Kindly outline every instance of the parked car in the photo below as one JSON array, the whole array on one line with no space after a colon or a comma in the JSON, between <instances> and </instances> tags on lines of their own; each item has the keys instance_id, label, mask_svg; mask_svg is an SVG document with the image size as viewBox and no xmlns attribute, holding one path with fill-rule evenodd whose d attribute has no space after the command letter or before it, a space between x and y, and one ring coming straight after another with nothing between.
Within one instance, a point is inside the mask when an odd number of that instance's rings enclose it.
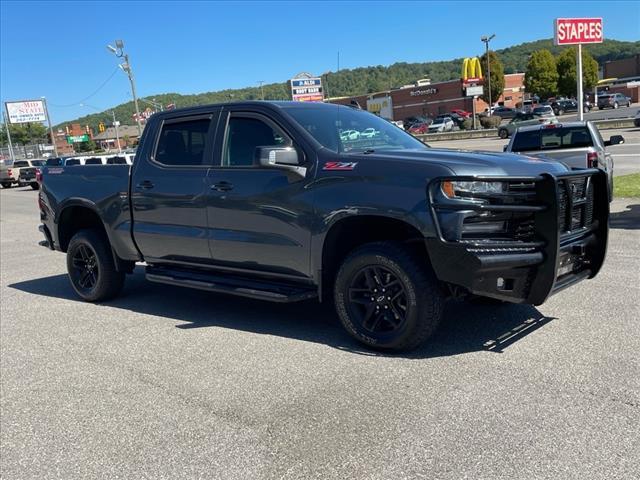
<instances>
[{"instance_id":1,"label":"parked car","mask_svg":"<svg viewBox=\"0 0 640 480\"><path fill-rule=\"evenodd\" d=\"M365 138L370 139L375 137L378 135L378 131L373 128L368 128L360 132L360 138Z\"/></svg>"},{"instance_id":2,"label":"parked car","mask_svg":"<svg viewBox=\"0 0 640 480\"><path fill-rule=\"evenodd\" d=\"M438 133L447 132L453 130L454 125L454 121L448 116L440 117L435 119L433 123L428 126L428 133Z\"/></svg>"},{"instance_id":3,"label":"parked car","mask_svg":"<svg viewBox=\"0 0 640 480\"><path fill-rule=\"evenodd\" d=\"M410 127L408 131L412 134L424 134L429 133L429 125L425 123L420 123L422 124L415 124L411 127Z\"/></svg>"},{"instance_id":4,"label":"parked car","mask_svg":"<svg viewBox=\"0 0 640 480\"><path fill-rule=\"evenodd\" d=\"M518 112L514 118L509 123L502 125L498 128L498 134L500 138L505 139L513 135L517 128L524 126L545 124L558 122L555 117L543 116L532 113L526 113Z\"/></svg>"},{"instance_id":5,"label":"parked car","mask_svg":"<svg viewBox=\"0 0 640 480\"><path fill-rule=\"evenodd\" d=\"M604 94L598 96L597 105L599 109L612 108L616 109L623 106L631 107L631 98L624 95L620 93L616 93L612 94Z\"/></svg>"},{"instance_id":6,"label":"parked car","mask_svg":"<svg viewBox=\"0 0 640 480\"><path fill-rule=\"evenodd\" d=\"M21 167L19 173L19 185L24 186L29 185L33 190L38 189L39 185L37 181L37 174L38 170L45 166L46 160L44 159L40 159L36 160L28 160L29 165Z\"/></svg>"},{"instance_id":7,"label":"parked car","mask_svg":"<svg viewBox=\"0 0 640 480\"><path fill-rule=\"evenodd\" d=\"M66 253L68 274L72 288L84 301L103 302L118 295L137 262L145 262L146 278L153 282L279 302L331 299L347 332L368 347L387 351L408 350L419 346L435 332L447 297L463 298L477 295L515 303L539 305L554 293L597 274L605 258L608 227L608 207L599 200L606 195L606 175L596 169L573 172L559 162L542 162L516 155L433 149L369 112L335 104L255 101L207 105L157 113L148 119L133 166L44 168L38 202L45 246ZM355 130L374 128L382 133L364 146L342 143L335 119ZM570 215L557 215L564 208Z\"/></svg>"},{"instance_id":8,"label":"parked car","mask_svg":"<svg viewBox=\"0 0 640 480\"><path fill-rule=\"evenodd\" d=\"M613 175L614 165L613 158L605 147L624 143L624 138L619 135L611 136L607 142L603 140L597 127L592 122L567 122L523 127L517 130L504 150L506 152L511 152L559 161L574 169L597 168L605 172L607 177L609 199L611 202L613 191Z\"/></svg>"},{"instance_id":9,"label":"parked car","mask_svg":"<svg viewBox=\"0 0 640 480\"><path fill-rule=\"evenodd\" d=\"M430 125L433 121L434 120L430 118L425 116L412 116L412 117L405 118L403 122L403 126L405 130L409 130L413 125L418 124L425 124Z\"/></svg>"},{"instance_id":10,"label":"parked car","mask_svg":"<svg viewBox=\"0 0 640 480\"><path fill-rule=\"evenodd\" d=\"M640 110L638 110L634 118L634 126L639 127L640 127Z\"/></svg>"},{"instance_id":11,"label":"parked car","mask_svg":"<svg viewBox=\"0 0 640 480\"><path fill-rule=\"evenodd\" d=\"M514 109L509 107L500 106L494 108L491 115L498 116L499 116L503 119L510 119L514 117L518 112Z\"/></svg>"},{"instance_id":12,"label":"parked car","mask_svg":"<svg viewBox=\"0 0 640 480\"><path fill-rule=\"evenodd\" d=\"M464 110L458 109L454 109L451 113L459 116L465 118L470 118L472 115L472 113Z\"/></svg>"},{"instance_id":13,"label":"parked car","mask_svg":"<svg viewBox=\"0 0 640 480\"><path fill-rule=\"evenodd\" d=\"M539 117L554 118L555 120L555 115L553 109L551 105L540 105L536 107L532 110L533 114Z\"/></svg>"},{"instance_id":14,"label":"parked car","mask_svg":"<svg viewBox=\"0 0 640 480\"><path fill-rule=\"evenodd\" d=\"M360 132L356 130L343 130L340 134L340 136L341 140L345 141L346 140L356 140L360 138Z\"/></svg>"}]
</instances>

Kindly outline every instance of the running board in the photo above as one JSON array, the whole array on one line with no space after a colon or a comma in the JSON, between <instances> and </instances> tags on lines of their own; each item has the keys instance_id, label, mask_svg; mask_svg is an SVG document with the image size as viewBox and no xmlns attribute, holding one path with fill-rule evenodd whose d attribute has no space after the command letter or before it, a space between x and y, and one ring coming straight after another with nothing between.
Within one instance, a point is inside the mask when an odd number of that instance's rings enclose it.
<instances>
[{"instance_id":1,"label":"running board","mask_svg":"<svg viewBox=\"0 0 640 480\"><path fill-rule=\"evenodd\" d=\"M210 274L205 272L172 269L161 267L146 267L146 279L153 282L198 289L212 292L229 294L239 296L275 302L286 303L301 301L317 297L317 289L312 286L303 286L258 279L227 275Z\"/></svg>"}]
</instances>

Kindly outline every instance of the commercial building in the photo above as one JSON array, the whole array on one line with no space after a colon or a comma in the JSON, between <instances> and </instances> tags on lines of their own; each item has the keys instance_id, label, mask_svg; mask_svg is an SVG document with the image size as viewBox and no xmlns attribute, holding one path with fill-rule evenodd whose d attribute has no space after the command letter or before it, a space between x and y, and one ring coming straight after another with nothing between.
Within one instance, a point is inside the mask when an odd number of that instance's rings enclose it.
<instances>
[{"instance_id":1,"label":"commercial building","mask_svg":"<svg viewBox=\"0 0 640 480\"><path fill-rule=\"evenodd\" d=\"M615 60L605 62L602 69L603 78L598 85L598 90L601 94L605 92L612 93L621 93L631 98L633 103L640 102L640 53L631 57Z\"/></svg>"},{"instance_id":2,"label":"commercial building","mask_svg":"<svg viewBox=\"0 0 640 480\"><path fill-rule=\"evenodd\" d=\"M105 129L106 130L93 137L94 142L95 141L99 148L106 150L111 150L124 149L136 145L139 140L138 126L120 125L117 132L115 127L109 127ZM118 147L118 140L120 145Z\"/></svg>"},{"instance_id":3,"label":"commercial building","mask_svg":"<svg viewBox=\"0 0 640 480\"><path fill-rule=\"evenodd\" d=\"M396 121L401 120L414 116L427 116L432 117L458 109L473 112L475 102L475 111L479 113L485 110L489 105L479 98L467 97L460 79L445 82L431 83L419 82L415 85L406 86L401 88L364 95L329 99L328 102L348 105L356 102L364 109L374 112L387 119ZM514 107L521 102L525 93L523 84L524 78L523 73L505 75L505 85L502 95L494 101L501 105Z\"/></svg>"}]
</instances>

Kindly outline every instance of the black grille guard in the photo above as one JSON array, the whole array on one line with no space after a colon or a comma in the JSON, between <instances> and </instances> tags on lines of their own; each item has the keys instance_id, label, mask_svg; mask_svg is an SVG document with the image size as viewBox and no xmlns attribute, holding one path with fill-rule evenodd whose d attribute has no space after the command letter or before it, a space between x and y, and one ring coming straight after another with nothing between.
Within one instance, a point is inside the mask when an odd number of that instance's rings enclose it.
<instances>
[{"instance_id":1,"label":"black grille guard","mask_svg":"<svg viewBox=\"0 0 640 480\"><path fill-rule=\"evenodd\" d=\"M437 238L427 239L431 263L440 280L463 287L475 294L488 296L519 303L541 304L551 295L586 278L593 278L599 271L603 264L607 248L609 207L607 174L599 169L587 169L555 175L545 174L530 177L486 176L436 178L428 184L428 192ZM444 238L439 219L439 211L482 211L530 213L534 216L535 234L538 241L528 242L503 240L497 241L479 240L449 241ZM530 205L491 205L450 200L438 193L442 180L467 181L525 182L534 184L535 200ZM567 230L565 225L571 225L574 208L585 203L567 199L562 218L570 220L563 223L558 219L562 209L559 203L559 184L570 191L569 182L581 182L592 189L591 209L579 210L583 220L589 215L589 224ZM498 292L495 287L495 278L502 274L501 269L518 276L521 288L514 292ZM581 259L580 268L565 275L558 275L560 263L567 256L577 256Z\"/></svg>"}]
</instances>

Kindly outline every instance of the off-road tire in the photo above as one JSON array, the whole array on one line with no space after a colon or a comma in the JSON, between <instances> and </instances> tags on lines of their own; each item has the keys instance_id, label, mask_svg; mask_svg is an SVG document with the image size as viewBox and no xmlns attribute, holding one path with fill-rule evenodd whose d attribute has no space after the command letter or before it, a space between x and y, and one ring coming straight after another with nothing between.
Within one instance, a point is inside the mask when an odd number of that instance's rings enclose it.
<instances>
[{"instance_id":1,"label":"off-road tire","mask_svg":"<svg viewBox=\"0 0 640 480\"><path fill-rule=\"evenodd\" d=\"M413 254L407 247L395 242L376 242L363 245L351 252L343 262L338 272L334 287L334 302L340 321L350 335L369 348L386 351L409 351L421 345L436 331L442 316L444 297L436 278L428 264L428 260ZM388 297L389 301L383 300L390 309L369 317L374 319L373 331L366 326L368 308L385 306L379 300L380 296L384 297L385 290L378 290L378 296L367 305L363 305L362 298L358 298L359 302L351 300L356 290L366 290L362 288L355 288L356 282L371 268L381 272L381 282L374 276L372 283L378 287L382 287L386 280L387 285L398 284L389 287L388 294L394 295L395 303ZM393 328L387 316L392 316L398 311L402 320L391 319L399 325ZM388 329L375 332L376 326L380 323ZM397 288L401 288L403 297L397 297ZM370 293L364 293L365 298Z\"/></svg>"},{"instance_id":2,"label":"off-road tire","mask_svg":"<svg viewBox=\"0 0 640 480\"><path fill-rule=\"evenodd\" d=\"M111 299L120 293L124 284L125 274L116 270L109 242L104 233L94 229L79 230L70 240L67 250L67 270L72 287L81 298L89 302L96 302ZM80 271L83 257L82 251L90 253L86 257L93 257L92 261L87 260L84 264L90 263L93 268ZM93 271L93 275L89 274L86 282L82 283L83 275L87 274L89 270ZM91 283L90 287L86 286Z\"/></svg>"}]
</instances>

